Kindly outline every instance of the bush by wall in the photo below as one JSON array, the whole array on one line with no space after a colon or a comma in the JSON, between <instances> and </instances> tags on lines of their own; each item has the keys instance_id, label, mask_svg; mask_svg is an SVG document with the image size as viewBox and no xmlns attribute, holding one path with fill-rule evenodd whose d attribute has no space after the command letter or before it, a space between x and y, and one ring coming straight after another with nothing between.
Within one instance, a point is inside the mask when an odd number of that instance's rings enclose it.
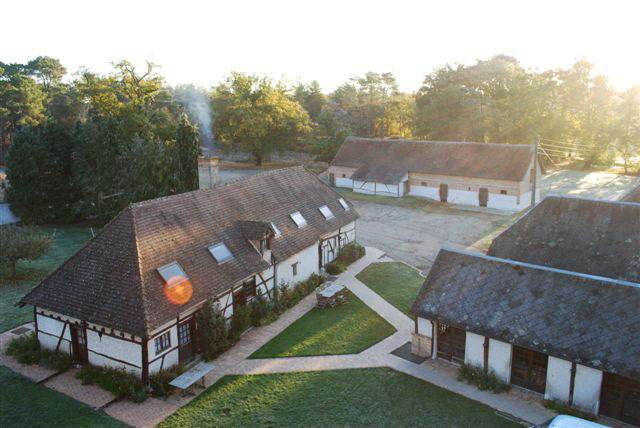
<instances>
[{"instance_id":1,"label":"bush by wall","mask_svg":"<svg viewBox=\"0 0 640 428\"><path fill-rule=\"evenodd\" d=\"M150 376L150 381L151 395L157 397L167 397L176 389L169 384L173 379L185 372L183 365L178 364L160 371Z\"/></svg>"},{"instance_id":2,"label":"bush by wall","mask_svg":"<svg viewBox=\"0 0 640 428\"><path fill-rule=\"evenodd\" d=\"M340 251L337 257L330 263L325 266L325 271L331 275L336 275L345 271L348 266L365 255L366 252L364 247L354 242L352 242L344 246Z\"/></svg>"},{"instance_id":3,"label":"bush by wall","mask_svg":"<svg viewBox=\"0 0 640 428\"><path fill-rule=\"evenodd\" d=\"M110 392L117 398L125 398L135 402L143 402L147 397L145 387L138 377L122 368L118 369L94 366L85 364L76 375L83 385L91 384L95 384L99 386L103 389Z\"/></svg>"},{"instance_id":4,"label":"bush by wall","mask_svg":"<svg viewBox=\"0 0 640 428\"><path fill-rule=\"evenodd\" d=\"M463 380L470 384L474 385L481 390L488 390L495 393L500 393L508 391L510 389L510 385L504 382L497 377L493 371L485 372L483 368L466 364L462 364L458 371L458 380L461 381Z\"/></svg>"},{"instance_id":5,"label":"bush by wall","mask_svg":"<svg viewBox=\"0 0 640 428\"><path fill-rule=\"evenodd\" d=\"M14 338L7 346L6 354L12 356L21 363L29 365L38 364L57 371L66 371L71 367L72 363L71 357L66 353L53 351L41 348L35 333Z\"/></svg>"},{"instance_id":6,"label":"bush by wall","mask_svg":"<svg viewBox=\"0 0 640 428\"><path fill-rule=\"evenodd\" d=\"M215 358L222 352L227 349L229 340L228 336L227 323L217 303L210 300L196 314L196 320L198 327L197 332L203 352L203 359L210 360Z\"/></svg>"}]
</instances>

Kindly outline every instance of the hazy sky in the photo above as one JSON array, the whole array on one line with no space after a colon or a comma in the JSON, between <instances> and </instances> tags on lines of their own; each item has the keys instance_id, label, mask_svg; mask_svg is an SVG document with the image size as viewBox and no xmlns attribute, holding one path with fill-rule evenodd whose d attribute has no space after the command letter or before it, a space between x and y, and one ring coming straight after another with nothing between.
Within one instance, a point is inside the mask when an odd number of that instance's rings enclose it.
<instances>
[{"instance_id":1,"label":"hazy sky","mask_svg":"<svg viewBox=\"0 0 640 428\"><path fill-rule=\"evenodd\" d=\"M357 1L341 0L253 1L229 0L225 2L178 0L168 2L135 0L81 1L42 1L20 0L6 2L2 7L2 38L0 42L0 62L23 62L40 54L59 58L71 73L84 66L99 72L109 72L111 62L126 58L142 65L146 59L161 66L161 72L170 84L192 82L202 86L213 85L233 70L303 81L318 80L324 90L331 90L351 77L370 71L393 71L404 91L414 91L420 86L425 74L446 63L469 63L500 53L516 56L525 67L539 69L566 67L582 57L596 63L598 72L606 74L618 89L640 83L640 1L548 1L544 0L480 1Z\"/></svg>"}]
</instances>

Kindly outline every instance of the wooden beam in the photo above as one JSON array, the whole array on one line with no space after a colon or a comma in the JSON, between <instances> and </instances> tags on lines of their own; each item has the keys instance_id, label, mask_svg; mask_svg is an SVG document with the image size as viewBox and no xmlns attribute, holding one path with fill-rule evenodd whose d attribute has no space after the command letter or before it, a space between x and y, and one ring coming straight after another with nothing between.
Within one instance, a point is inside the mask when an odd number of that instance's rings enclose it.
<instances>
[{"instance_id":1,"label":"wooden beam","mask_svg":"<svg viewBox=\"0 0 640 428\"><path fill-rule=\"evenodd\" d=\"M68 322L65 321L64 324L61 334L58 339L58 341L55 350L57 353L59 350L59 348L64 336L68 323Z\"/></svg>"}]
</instances>

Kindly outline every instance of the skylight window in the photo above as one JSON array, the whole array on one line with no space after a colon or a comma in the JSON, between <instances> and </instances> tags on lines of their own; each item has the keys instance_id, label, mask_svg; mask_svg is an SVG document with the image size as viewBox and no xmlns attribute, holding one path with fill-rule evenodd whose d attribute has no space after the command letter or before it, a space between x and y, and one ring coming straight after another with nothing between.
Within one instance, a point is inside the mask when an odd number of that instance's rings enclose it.
<instances>
[{"instance_id":1,"label":"skylight window","mask_svg":"<svg viewBox=\"0 0 640 428\"><path fill-rule=\"evenodd\" d=\"M276 237L278 237L282 235L281 231L279 230L275 224L276 223L271 222L271 226L274 232Z\"/></svg>"},{"instance_id":2,"label":"skylight window","mask_svg":"<svg viewBox=\"0 0 640 428\"><path fill-rule=\"evenodd\" d=\"M224 243L218 243L213 245L208 248L210 252L219 265L220 264L233 259L233 255L228 248Z\"/></svg>"},{"instance_id":3,"label":"skylight window","mask_svg":"<svg viewBox=\"0 0 640 428\"><path fill-rule=\"evenodd\" d=\"M158 268L158 272L169 286L173 286L178 284L188 279L186 274L179 264L177 262L173 262L160 268Z\"/></svg>"},{"instance_id":4,"label":"skylight window","mask_svg":"<svg viewBox=\"0 0 640 428\"><path fill-rule=\"evenodd\" d=\"M326 219L330 219L334 217L334 215L327 205L324 205L319 208L320 211L325 218Z\"/></svg>"},{"instance_id":5,"label":"skylight window","mask_svg":"<svg viewBox=\"0 0 640 428\"><path fill-rule=\"evenodd\" d=\"M306 219L302 216L300 212L295 212L289 215L299 228L301 228L306 227L307 223Z\"/></svg>"},{"instance_id":6,"label":"skylight window","mask_svg":"<svg viewBox=\"0 0 640 428\"><path fill-rule=\"evenodd\" d=\"M340 198L339 201L340 205L342 206L345 211L349 211L350 209L350 208L346 201L342 198Z\"/></svg>"}]
</instances>

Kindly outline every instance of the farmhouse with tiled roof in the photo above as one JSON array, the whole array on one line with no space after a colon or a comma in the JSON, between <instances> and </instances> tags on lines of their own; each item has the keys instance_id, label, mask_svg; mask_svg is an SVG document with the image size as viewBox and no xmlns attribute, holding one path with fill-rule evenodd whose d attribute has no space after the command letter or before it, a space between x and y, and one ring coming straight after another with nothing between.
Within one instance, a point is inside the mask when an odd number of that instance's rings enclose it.
<instances>
[{"instance_id":1,"label":"farmhouse with tiled roof","mask_svg":"<svg viewBox=\"0 0 640 428\"><path fill-rule=\"evenodd\" d=\"M504 381L543 394L547 399L558 400L588 412L604 415L640 425L640 306L639 250L640 246L640 204L549 196L493 241L488 255L451 248L441 250L413 306L416 322L412 346L415 353L479 367L492 372Z\"/></svg>"},{"instance_id":2,"label":"farmhouse with tiled roof","mask_svg":"<svg viewBox=\"0 0 640 428\"><path fill-rule=\"evenodd\" d=\"M531 194L534 178L535 145L518 145L453 142L399 140L348 137L334 158L328 171L330 182L338 187L349 188L356 192L397 197L409 195L434 199L446 202L516 211L528 207L531 203Z\"/></svg>"},{"instance_id":3,"label":"farmhouse with tiled roof","mask_svg":"<svg viewBox=\"0 0 640 428\"><path fill-rule=\"evenodd\" d=\"M189 361L197 350L192 338L196 327L194 313L209 299L218 302L226 318L259 293L269 297L275 284L299 282L318 272L335 257L341 247L355 240L355 221L359 217L353 206L330 187L302 167L294 167L265 173L224 185L133 204L121 212L93 239L21 300L21 305L34 305L37 335L42 347L67 351L81 362L128 369L146 379L152 373L180 362Z\"/></svg>"}]
</instances>

